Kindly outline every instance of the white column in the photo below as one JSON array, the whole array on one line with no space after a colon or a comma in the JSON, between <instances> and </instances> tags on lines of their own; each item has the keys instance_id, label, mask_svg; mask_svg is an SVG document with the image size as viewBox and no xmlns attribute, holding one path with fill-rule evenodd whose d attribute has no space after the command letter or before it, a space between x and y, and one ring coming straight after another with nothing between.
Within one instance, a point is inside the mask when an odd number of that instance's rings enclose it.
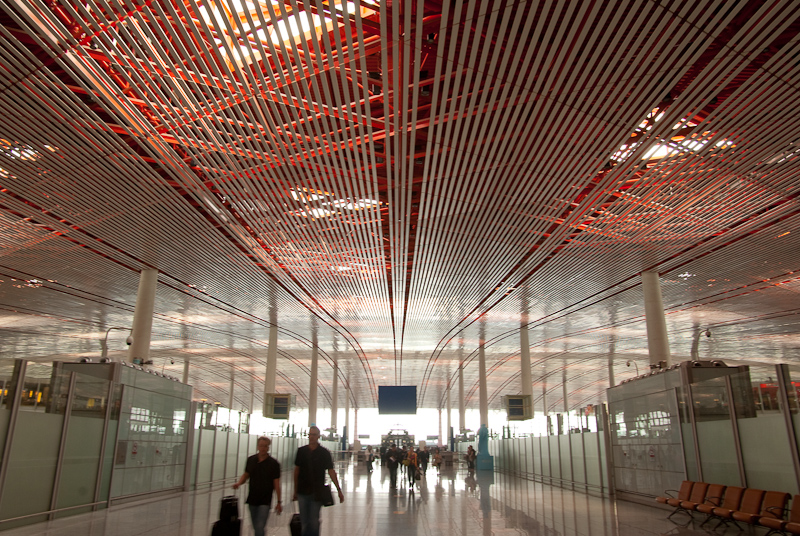
<instances>
[{"instance_id":1,"label":"white column","mask_svg":"<svg viewBox=\"0 0 800 536\"><path fill-rule=\"evenodd\" d=\"M451 388L449 387L447 388L446 397L447 423L447 428L445 434L446 444L449 445L450 432L452 425L451 412L452 414L451 408L452 410L451 401Z\"/></svg>"},{"instance_id":2,"label":"white column","mask_svg":"<svg viewBox=\"0 0 800 536\"><path fill-rule=\"evenodd\" d=\"M271 396L275 393L276 387L277 365L277 349L278 337L277 312L274 306L270 313L270 319L269 338L265 376L264 387L263 407L262 411L264 415L272 413L272 407Z\"/></svg>"},{"instance_id":3,"label":"white column","mask_svg":"<svg viewBox=\"0 0 800 536\"><path fill-rule=\"evenodd\" d=\"M542 377L542 395L543 413L546 417L548 411L547 400L547 384L546 377Z\"/></svg>"},{"instance_id":4,"label":"white column","mask_svg":"<svg viewBox=\"0 0 800 536\"><path fill-rule=\"evenodd\" d=\"M269 337L267 357L265 384L265 393L274 394L277 374L277 355L278 333L278 328L277 323L271 323L269 330Z\"/></svg>"},{"instance_id":5,"label":"white column","mask_svg":"<svg viewBox=\"0 0 800 536\"><path fill-rule=\"evenodd\" d=\"M346 400L345 398L345 426L346 432L345 441L348 447L350 443L349 439L350 435L349 419L350 399L350 391L349 387L345 389Z\"/></svg>"},{"instance_id":6,"label":"white column","mask_svg":"<svg viewBox=\"0 0 800 536\"><path fill-rule=\"evenodd\" d=\"M234 400L234 389L235 383L233 375L233 373L230 380L229 392L228 409L233 410Z\"/></svg>"},{"instance_id":7,"label":"white column","mask_svg":"<svg viewBox=\"0 0 800 536\"><path fill-rule=\"evenodd\" d=\"M129 348L128 359L131 363L136 359L145 361L149 358L149 354L153 317L158 271L154 269L146 269L141 271L132 329L132 343Z\"/></svg>"},{"instance_id":8,"label":"white column","mask_svg":"<svg viewBox=\"0 0 800 536\"><path fill-rule=\"evenodd\" d=\"M335 432L338 432L338 361L334 359L333 370L332 397L331 404L331 428L333 428Z\"/></svg>"},{"instance_id":9,"label":"white column","mask_svg":"<svg viewBox=\"0 0 800 536\"><path fill-rule=\"evenodd\" d=\"M184 359L184 365L182 379L182 383L187 384L188 384L189 379L189 375L190 363L188 359Z\"/></svg>"},{"instance_id":10,"label":"white column","mask_svg":"<svg viewBox=\"0 0 800 536\"><path fill-rule=\"evenodd\" d=\"M524 314L520 331L520 341L521 395L532 395L532 378L530 352L529 337L527 322L527 315Z\"/></svg>"},{"instance_id":11,"label":"white column","mask_svg":"<svg viewBox=\"0 0 800 536\"><path fill-rule=\"evenodd\" d=\"M566 419L566 414L569 410L568 398L567 379L567 373L566 366L562 372L562 385L563 409Z\"/></svg>"},{"instance_id":12,"label":"white column","mask_svg":"<svg viewBox=\"0 0 800 536\"><path fill-rule=\"evenodd\" d=\"M466 428L465 423L465 395L464 388L463 367L463 363L459 365L459 431L459 432L463 432Z\"/></svg>"},{"instance_id":13,"label":"white column","mask_svg":"<svg viewBox=\"0 0 800 536\"><path fill-rule=\"evenodd\" d=\"M255 395L254 391L255 389L254 380L252 376L251 377L250 394L249 405L247 409L248 414L253 414L254 412Z\"/></svg>"},{"instance_id":14,"label":"white column","mask_svg":"<svg viewBox=\"0 0 800 536\"><path fill-rule=\"evenodd\" d=\"M309 394L309 405L308 426L316 425L317 415L317 405L318 361L318 351L316 322L314 322L314 326L312 328L312 339L310 381Z\"/></svg>"},{"instance_id":15,"label":"white column","mask_svg":"<svg viewBox=\"0 0 800 536\"><path fill-rule=\"evenodd\" d=\"M609 387L614 387L615 385L614 371L613 360L613 356L609 356L608 363L608 373Z\"/></svg>"},{"instance_id":16,"label":"white column","mask_svg":"<svg viewBox=\"0 0 800 536\"><path fill-rule=\"evenodd\" d=\"M354 416L353 437L353 441L357 441L358 439L358 408L354 408L353 412Z\"/></svg>"},{"instance_id":17,"label":"white column","mask_svg":"<svg viewBox=\"0 0 800 536\"><path fill-rule=\"evenodd\" d=\"M655 365L662 361L666 362L667 367L671 364L671 360L668 336L660 285L659 274L655 272L642 272L642 279L645 307L646 324L650 364Z\"/></svg>"},{"instance_id":18,"label":"white column","mask_svg":"<svg viewBox=\"0 0 800 536\"><path fill-rule=\"evenodd\" d=\"M439 408L438 411L439 425L438 430L439 430L437 446L440 447L442 446L442 438L444 434L443 433L442 426L443 422L442 415L442 408Z\"/></svg>"},{"instance_id":19,"label":"white column","mask_svg":"<svg viewBox=\"0 0 800 536\"><path fill-rule=\"evenodd\" d=\"M480 424L488 426L488 394L486 378L485 348L483 344L484 337L482 332L481 339L481 344L479 348L479 402Z\"/></svg>"}]
</instances>

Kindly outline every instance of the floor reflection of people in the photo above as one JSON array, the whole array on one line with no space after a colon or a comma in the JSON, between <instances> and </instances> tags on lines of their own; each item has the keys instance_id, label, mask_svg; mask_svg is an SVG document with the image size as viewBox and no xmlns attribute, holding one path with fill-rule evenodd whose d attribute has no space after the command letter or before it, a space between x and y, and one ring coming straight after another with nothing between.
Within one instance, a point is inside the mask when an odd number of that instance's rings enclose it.
<instances>
[{"instance_id":1,"label":"floor reflection of people","mask_svg":"<svg viewBox=\"0 0 800 536\"><path fill-rule=\"evenodd\" d=\"M429 492L428 487L427 480L423 475L421 480L417 482L418 487L419 491L419 502L423 504L427 504L429 497Z\"/></svg>"},{"instance_id":2,"label":"floor reflection of people","mask_svg":"<svg viewBox=\"0 0 800 536\"><path fill-rule=\"evenodd\" d=\"M442 499L444 495L444 487L443 487L441 482L441 478L437 478L437 480L435 486L435 496L436 502L441 502Z\"/></svg>"},{"instance_id":3,"label":"floor reflection of people","mask_svg":"<svg viewBox=\"0 0 800 536\"><path fill-rule=\"evenodd\" d=\"M465 481L466 489L469 491L474 493L476 491L477 485L477 481L473 475L471 471L465 479Z\"/></svg>"},{"instance_id":4,"label":"floor reflection of people","mask_svg":"<svg viewBox=\"0 0 800 536\"><path fill-rule=\"evenodd\" d=\"M480 504L483 515L483 534L486 536L491 536L491 499L490 490L491 486L494 482L494 476L492 471L477 471L477 482L480 489Z\"/></svg>"}]
</instances>

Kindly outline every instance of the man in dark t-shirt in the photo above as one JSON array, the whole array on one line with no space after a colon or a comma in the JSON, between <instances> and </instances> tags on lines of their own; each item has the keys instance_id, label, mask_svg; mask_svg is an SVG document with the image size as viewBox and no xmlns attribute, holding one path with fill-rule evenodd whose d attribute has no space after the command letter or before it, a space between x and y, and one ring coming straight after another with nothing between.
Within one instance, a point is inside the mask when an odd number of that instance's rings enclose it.
<instances>
[{"instance_id":1,"label":"man in dark t-shirt","mask_svg":"<svg viewBox=\"0 0 800 536\"><path fill-rule=\"evenodd\" d=\"M395 489L397 480L397 470L400 463L400 454L393 442L384 455L386 459L386 465L390 473L390 488Z\"/></svg>"},{"instance_id":2,"label":"man in dark t-shirt","mask_svg":"<svg viewBox=\"0 0 800 536\"><path fill-rule=\"evenodd\" d=\"M281 472L279 463L273 458L269 456L268 452L271 442L269 438L263 436L258 438L257 445L258 453L247 458L245 471L233 488L237 489L249 479L250 485L247 500L251 516L251 520L254 528L255 536L264 536L272 499L273 491L276 495L277 501L275 510L278 515L282 512L281 490L280 481Z\"/></svg>"},{"instance_id":3,"label":"man in dark t-shirt","mask_svg":"<svg viewBox=\"0 0 800 536\"><path fill-rule=\"evenodd\" d=\"M319 444L320 431L316 426L312 426L308 432L309 444L299 448L296 455L294 473L294 481L295 491L293 499L298 501L299 511L303 536L319 536L319 515L322 504L319 499L319 491L325 484L325 471L337 489L340 503L344 501L344 496L338 481L330 451Z\"/></svg>"}]
</instances>

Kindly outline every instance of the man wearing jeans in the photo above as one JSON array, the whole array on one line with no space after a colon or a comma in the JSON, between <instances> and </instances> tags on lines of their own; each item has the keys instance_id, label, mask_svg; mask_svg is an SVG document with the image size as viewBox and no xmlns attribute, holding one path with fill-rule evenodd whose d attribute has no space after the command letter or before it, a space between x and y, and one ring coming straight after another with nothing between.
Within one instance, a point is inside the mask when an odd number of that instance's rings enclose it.
<instances>
[{"instance_id":1,"label":"man wearing jeans","mask_svg":"<svg viewBox=\"0 0 800 536\"><path fill-rule=\"evenodd\" d=\"M249 507L252 523L254 528L255 536L264 536L272 499L273 490L276 494L277 502L275 510L278 515L282 512L280 478L281 474L280 465L274 458L270 457L268 453L271 442L269 438L263 436L258 438L257 443L258 453L247 458L245 471L233 488L237 489L249 479L250 483L249 493L246 501Z\"/></svg>"},{"instance_id":2,"label":"man wearing jeans","mask_svg":"<svg viewBox=\"0 0 800 536\"><path fill-rule=\"evenodd\" d=\"M296 455L294 473L294 495L293 499L298 501L302 532L302 536L319 536L320 524L319 515L322 504L319 498L319 491L325 484L325 471L327 471L331 481L337 489L340 503L345 500L335 472L331 453L319 444L320 431L316 426L312 426L308 432L309 444L299 448Z\"/></svg>"}]
</instances>

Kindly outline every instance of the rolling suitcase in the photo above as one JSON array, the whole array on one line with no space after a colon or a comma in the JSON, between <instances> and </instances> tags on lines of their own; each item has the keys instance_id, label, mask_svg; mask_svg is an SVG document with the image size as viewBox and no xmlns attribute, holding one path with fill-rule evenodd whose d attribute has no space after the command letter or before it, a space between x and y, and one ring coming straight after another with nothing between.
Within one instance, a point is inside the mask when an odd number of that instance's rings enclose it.
<instances>
[{"instance_id":1,"label":"rolling suitcase","mask_svg":"<svg viewBox=\"0 0 800 536\"><path fill-rule=\"evenodd\" d=\"M301 522L299 513L295 513L292 517L289 524L291 536L301 536Z\"/></svg>"},{"instance_id":2,"label":"rolling suitcase","mask_svg":"<svg viewBox=\"0 0 800 536\"><path fill-rule=\"evenodd\" d=\"M241 520L238 519L233 521L226 521L220 520L214 523L212 530L212 536L239 536L241 532Z\"/></svg>"},{"instance_id":3,"label":"rolling suitcase","mask_svg":"<svg viewBox=\"0 0 800 536\"><path fill-rule=\"evenodd\" d=\"M219 520L214 523L212 530L212 536L239 536L241 532L241 521L239 518L238 497L234 496L227 496L222 498L220 508Z\"/></svg>"},{"instance_id":4,"label":"rolling suitcase","mask_svg":"<svg viewBox=\"0 0 800 536\"><path fill-rule=\"evenodd\" d=\"M226 496L222 498L220 506L219 520L239 520L238 496Z\"/></svg>"}]
</instances>

